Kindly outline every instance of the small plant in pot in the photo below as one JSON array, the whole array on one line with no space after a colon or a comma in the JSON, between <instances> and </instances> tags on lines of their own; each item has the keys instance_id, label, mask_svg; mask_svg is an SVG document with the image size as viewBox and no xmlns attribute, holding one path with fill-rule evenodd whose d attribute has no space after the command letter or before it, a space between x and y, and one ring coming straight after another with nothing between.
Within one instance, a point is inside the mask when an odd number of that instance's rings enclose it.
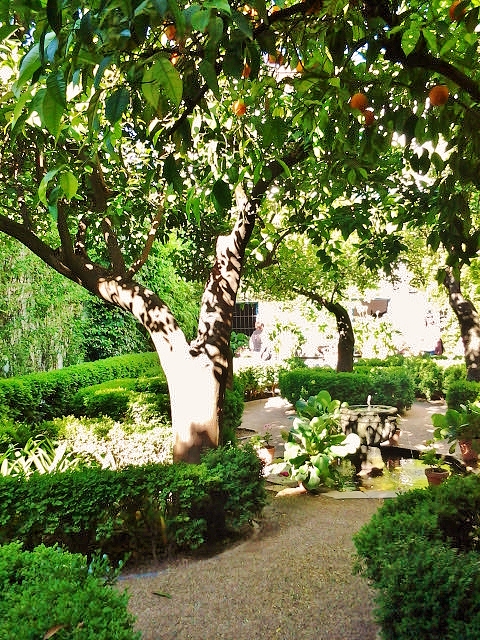
<instances>
[{"instance_id":1,"label":"small plant in pot","mask_svg":"<svg viewBox=\"0 0 480 640\"><path fill-rule=\"evenodd\" d=\"M299 400L296 405L297 412L300 416L294 419L293 426L289 431L281 434L285 441L284 456L284 462L277 466L277 472L283 472L288 471L291 477L308 491L314 491L322 487L331 487L336 486L335 478L336 474L336 463L339 458L344 458L349 455L355 453L360 445L359 435L352 433L346 436L341 430L340 423L340 401L331 399L329 392L324 390L306 400Z\"/></svg>"},{"instance_id":2,"label":"small plant in pot","mask_svg":"<svg viewBox=\"0 0 480 640\"><path fill-rule=\"evenodd\" d=\"M264 462L265 465L272 465L275 455L275 447L272 441L273 435L268 431L266 431L262 434L258 433L250 438L250 444L252 445L260 459Z\"/></svg>"},{"instance_id":3,"label":"small plant in pot","mask_svg":"<svg viewBox=\"0 0 480 640\"><path fill-rule=\"evenodd\" d=\"M426 466L425 473L429 485L437 485L442 483L449 475L449 471L441 466L442 456L439 455L433 445L434 441L433 440L425 443L430 446L420 454L420 459Z\"/></svg>"},{"instance_id":4,"label":"small plant in pot","mask_svg":"<svg viewBox=\"0 0 480 640\"><path fill-rule=\"evenodd\" d=\"M449 452L454 453L456 447L456 443L458 442L464 462L473 466L477 464L480 447L480 404L477 402L473 402L466 405L460 405L460 410L449 408L445 414L433 414L431 419L434 427L434 436L436 440L446 440L451 444Z\"/></svg>"}]
</instances>

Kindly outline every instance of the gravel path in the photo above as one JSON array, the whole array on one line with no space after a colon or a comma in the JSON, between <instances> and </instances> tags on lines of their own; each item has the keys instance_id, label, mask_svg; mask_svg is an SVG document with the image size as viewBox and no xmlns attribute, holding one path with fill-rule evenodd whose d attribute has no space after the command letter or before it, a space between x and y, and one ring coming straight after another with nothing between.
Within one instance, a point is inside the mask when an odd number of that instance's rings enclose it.
<instances>
[{"instance_id":1,"label":"gravel path","mask_svg":"<svg viewBox=\"0 0 480 640\"><path fill-rule=\"evenodd\" d=\"M143 640L221 640L314 640L375 640L377 631L372 615L372 594L362 579L352 575L353 533L369 520L380 504L381 500L363 499L335 500L324 495L314 496L308 494L277 498L272 497L259 527L250 539L215 556L206 559L177 561L165 566L158 574L150 577L131 577L120 582L119 588L126 587L131 595L130 609L137 617L137 627L142 633Z\"/></svg>"},{"instance_id":2,"label":"gravel path","mask_svg":"<svg viewBox=\"0 0 480 640\"><path fill-rule=\"evenodd\" d=\"M137 617L137 626L146 640L376 640L378 630L373 621L372 593L363 579L352 575L353 544L352 536L373 514L384 501L379 499L333 499L324 495L315 496L308 494L276 497L273 492L261 522L250 539L210 558L177 560L164 564L156 574L124 578L119 583L119 589L127 588L131 595L130 609ZM263 401L255 401L246 405L242 427L262 432L268 430L273 433L278 455L282 455L281 431L291 424L291 407L280 397ZM439 403L416 402L401 423L401 445L419 447L431 436L431 414L446 409Z\"/></svg>"}]
</instances>

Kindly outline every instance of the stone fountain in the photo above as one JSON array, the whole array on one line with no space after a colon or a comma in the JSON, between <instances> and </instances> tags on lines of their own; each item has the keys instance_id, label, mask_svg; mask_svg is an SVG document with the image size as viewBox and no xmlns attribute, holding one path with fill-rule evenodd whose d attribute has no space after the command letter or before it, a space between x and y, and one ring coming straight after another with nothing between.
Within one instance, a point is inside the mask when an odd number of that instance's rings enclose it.
<instances>
[{"instance_id":1,"label":"stone fountain","mask_svg":"<svg viewBox=\"0 0 480 640\"><path fill-rule=\"evenodd\" d=\"M381 471L384 467L380 447L381 443L394 443L395 437L399 430L398 421L399 417L397 408L392 406L371 404L371 396L368 396L366 405L351 405L341 409L341 427L344 434L355 433L360 437L361 443L356 462L357 468L360 472L368 473L374 470Z\"/></svg>"}]
</instances>

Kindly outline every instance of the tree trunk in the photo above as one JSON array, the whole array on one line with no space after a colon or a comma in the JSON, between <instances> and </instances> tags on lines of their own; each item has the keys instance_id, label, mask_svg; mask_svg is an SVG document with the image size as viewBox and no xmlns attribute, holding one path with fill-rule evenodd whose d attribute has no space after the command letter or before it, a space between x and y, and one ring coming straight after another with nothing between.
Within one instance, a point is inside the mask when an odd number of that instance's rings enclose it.
<instances>
[{"instance_id":1,"label":"tree trunk","mask_svg":"<svg viewBox=\"0 0 480 640\"><path fill-rule=\"evenodd\" d=\"M460 283L455 277L451 269L445 269L444 285L448 291L449 303L457 318L460 326L460 331L464 349L466 367L468 380L480 382L480 318L475 307L471 301L464 298L461 292Z\"/></svg>"},{"instance_id":2,"label":"tree trunk","mask_svg":"<svg viewBox=\"0 0 480 640\"><path fill-rule=\"evenodd\" d=\"M354 334L350 318L348 312L343 306L338 303L325 302L325 308L335 315L338 334L338 351L336 372L352 372L354 360L354 344L355 346Z\"/></svg>"}]
</instances>

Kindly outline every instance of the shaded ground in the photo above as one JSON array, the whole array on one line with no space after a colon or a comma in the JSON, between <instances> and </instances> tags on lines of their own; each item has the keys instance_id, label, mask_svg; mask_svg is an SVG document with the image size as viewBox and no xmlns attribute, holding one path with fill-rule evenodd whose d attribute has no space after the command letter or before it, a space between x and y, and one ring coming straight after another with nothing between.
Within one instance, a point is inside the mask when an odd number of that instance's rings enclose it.
<instances>
[{"instance_id":1,"label":"shaded ground","mask_svg":"<svg viewBox=\"0 0 480 640\"><path fill-rule=\"evenodd\" d=\"M380 504L381 500L334 500L325 496L306 495L272 498L261 525L251 539L216 556L202 560L187 560L167 566L155 576L121 580L120 588L126 586L131 594L130 609L136 615L143 639L250 640L276 639L287 640L374 640L377 632L372 616L371 593L362 579L352 575L352 534L368 521Z\"/></svg>"},{"instance_id":2,"label":"shaded ground","mask_svg":"<svg viewBox=\"0 0 480 640\"><path fill-rule=\"evenodd\" d=\"M130 608L137 617L137 627L142 633L143 640L311 640L375 640L378 630L373 620L372 593L363 580L352 574L354 548L351 537L373 514L382 503L382 499L333 499L325 495L313 496L308 494L277 497L272 491L269 504L253 536L246 541L210 558L174 560L141 576L132 576L121 580L119 588L127 588L131 595ZM279 397L251 402L246 405L242 427L260 432L267 430L273 434L277 456L282 454L281 431L291 424L291 407ZM431 414L446 408L438 403L416 402L401 424L400 445L419 447L431 437Z\"/></svg>"}]
</instances>

